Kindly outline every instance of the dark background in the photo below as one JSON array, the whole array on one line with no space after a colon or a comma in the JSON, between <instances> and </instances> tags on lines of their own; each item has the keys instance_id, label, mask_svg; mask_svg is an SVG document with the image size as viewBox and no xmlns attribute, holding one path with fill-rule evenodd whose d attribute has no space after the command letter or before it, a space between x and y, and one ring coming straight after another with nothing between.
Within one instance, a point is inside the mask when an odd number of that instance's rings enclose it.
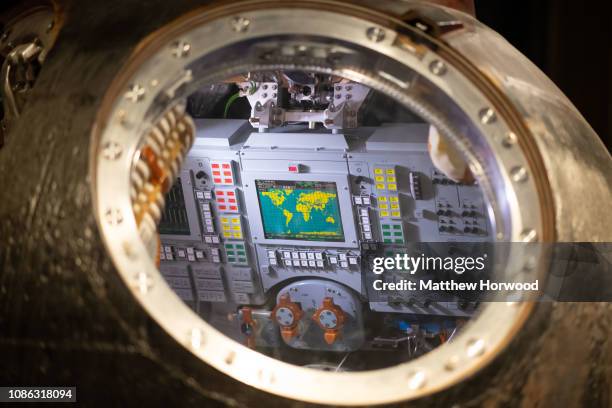
<instances>
[{"instance_id":1,"label":"dark background","mask_svg":"<svg viewBox=\"0 0 612 408\"><path fill-rule=\"evenodd\" d=\"M567 0L515 0L507 1L475 0L477 18L503 36L548 75L576 106L610 150L612 146L612 15L606 6L606 2Z\"/></svg>"}]
</instances>

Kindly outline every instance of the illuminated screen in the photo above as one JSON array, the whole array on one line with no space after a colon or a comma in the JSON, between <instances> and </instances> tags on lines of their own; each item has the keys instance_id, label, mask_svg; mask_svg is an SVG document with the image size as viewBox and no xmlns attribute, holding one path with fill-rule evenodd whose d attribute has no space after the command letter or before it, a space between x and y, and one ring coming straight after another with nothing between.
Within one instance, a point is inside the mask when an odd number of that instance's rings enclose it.
<instances>
[{"instance_id":1,"label":"illuminated screen","mask_svg":"<svg viewBox=\"0 0 612 408\"><path fill-rule=\"evenodd\" d=\"M341 242L345 240L341 219L336 182L304 181L255 180L256 184L265 238L270 239L276 239Z\"/></svg>"}]
</instances>

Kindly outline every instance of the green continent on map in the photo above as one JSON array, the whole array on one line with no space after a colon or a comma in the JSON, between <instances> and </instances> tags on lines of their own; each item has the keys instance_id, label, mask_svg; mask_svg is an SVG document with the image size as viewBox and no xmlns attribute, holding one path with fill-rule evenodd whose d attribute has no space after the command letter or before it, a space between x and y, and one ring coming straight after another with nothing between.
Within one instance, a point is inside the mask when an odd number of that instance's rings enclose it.
<instances>
[{"instance_id":1,"label":"green continent on map","mask_svg":"<svg viewBox=\"0 0 612 408\"><path fill-rule=\"evenodd\" d=\"M260 192L260 202L266 236L270 238L279 238L313 240L343 240L343 235L337 193L312 189L271 189Z\"/></svg>"}]
</instances>

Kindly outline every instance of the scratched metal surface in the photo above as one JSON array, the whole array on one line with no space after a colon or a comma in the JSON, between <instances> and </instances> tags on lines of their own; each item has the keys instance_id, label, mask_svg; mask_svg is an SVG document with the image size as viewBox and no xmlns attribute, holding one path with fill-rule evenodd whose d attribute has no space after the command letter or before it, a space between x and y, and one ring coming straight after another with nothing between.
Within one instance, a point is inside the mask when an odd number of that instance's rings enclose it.
<instances>
[{"instance_id":1,"label":"scratched metal surface","mask_svg":"<svg viewBox=\"0 0 612 408\"><path fill-rule=\"evenodd\" d=\"M135 2L117 0L74 5L67 4L65 25L39 79L34 94L0 153L0 385L76 385L78 398L82 406L115 406L134 401L148 405L211 406L308 406L300 403L265 394L235 381L196 360L170 338L135 304L106 255L93 217L88 172L89 135L96 110L107 87L135 45L143 36L200 2L151 0ZM482 372L447 391L419 401L398 406L435 407L579 406L602 407L611 406L612 380L612 305L601 303L565 304L539 307L525 328L500 357Z\"/></svg>"}]
</instances>

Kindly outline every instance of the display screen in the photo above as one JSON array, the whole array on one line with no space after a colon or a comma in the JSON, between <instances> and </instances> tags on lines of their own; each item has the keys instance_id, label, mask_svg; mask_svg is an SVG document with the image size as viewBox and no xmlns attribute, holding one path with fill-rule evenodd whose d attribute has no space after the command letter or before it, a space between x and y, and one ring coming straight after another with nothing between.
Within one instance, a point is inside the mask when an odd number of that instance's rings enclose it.
<instances>
[{"instance_id":1,"label":"display screen","mask_svg":"<svg viewBox=\"0 0 612 408\"><path fill-rule=\"evenodd\" d=\"M256 184L265 238L274 239L339 242L345 241L340 212L336 182L306 181L255 180Z\"/></svg>"},{"instance_id":2,"label":"display screen","mask_svg":"<svg viewBox=\"0 0 612 408\"><path fill-rule=\"evenodd\" d=\"M165 198L165 207L159 226L159 233L163 235L190 235L189 223L185 206L185 202L182 189L181 179L179 177L176 182L167 194Z\"/></svg>"}]
</instances>

